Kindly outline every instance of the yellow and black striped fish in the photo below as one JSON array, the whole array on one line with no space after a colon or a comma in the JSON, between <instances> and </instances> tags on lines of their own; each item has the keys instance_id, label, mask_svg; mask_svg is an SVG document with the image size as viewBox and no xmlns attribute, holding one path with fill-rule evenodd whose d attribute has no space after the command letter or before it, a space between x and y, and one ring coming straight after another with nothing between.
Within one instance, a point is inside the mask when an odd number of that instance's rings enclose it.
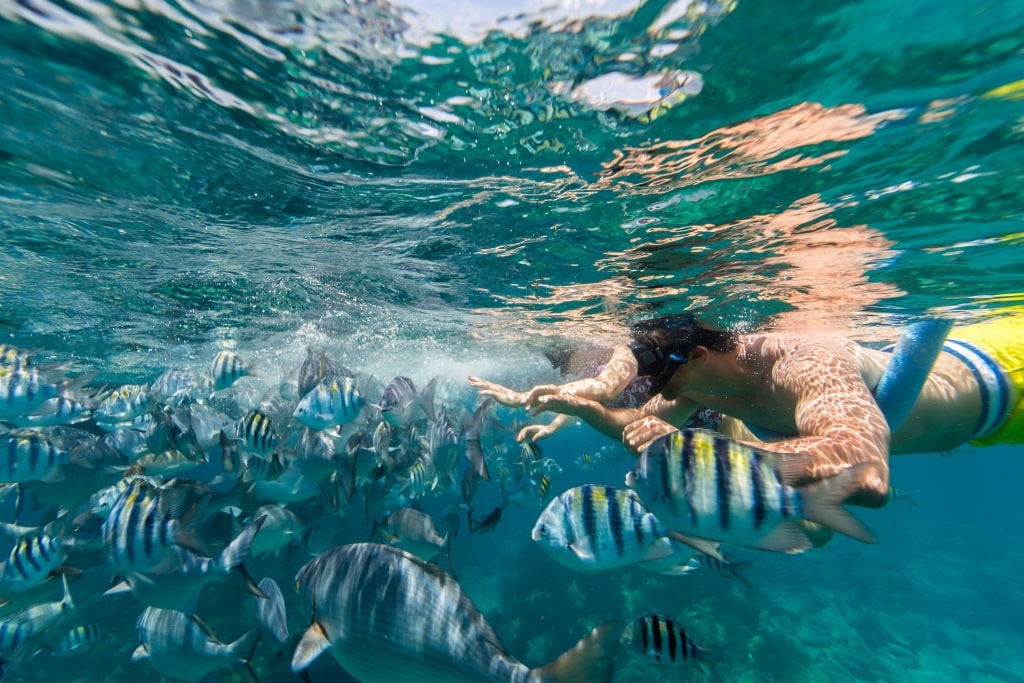
<instances>
[{"instance_id":1,"label":"yellow and black striped fish","mask_svg":"<svg viewBox=\"0 0 1024 683\"><path fill-rule=\"evenodd\" d=\"M757 450L711 431L695 429L686 429L660 437L645 449L636 468L627 475L627 485L638 493L645 506L671 530L688 536L782 552L801 552L812 545L798 522L804 519L815 522L865 542L874 542L874 536L840 505L857 491L861 468L868 467L866 463L855 465L827 480L799 488L786 484L776 462L782 456Z\"/></svg>"},{"instance_id":2,"label":"yellow and black striped fish","mask_svg":"<svg viewBox=\"0 0 1024 683\"><path fill-rule=\"evenodd\" d=\"M225 389L233 385L238 379L248 376L255 376L254 369L243 361L238 353L231 351L219 351L214 360L212 367L212 374L215 391Z\"/></svg>"},{"instance_id":3,"label":"yellow and black striped fish","mask_svg":"<svg viewBox=\"0 0 1024 683\"><path fill-rule=\"evenodd\" d=\"M256 409L250 411L238 421L235 434L242 440L242 446L246 451L263 456L270 454L276 448L278 441L278 435L270 418L260 410Z\"/></svg>"},{"instance_id":4,"label":"yellow and black striped fish","mask_svg":"<svg viewBox=\"0 0 1024 683\"><path fill-rule=\"evenodd\" d=\"M718 648L705 647L694 641L692 634L669 618L655 613L651 613L635 620L627 626L620 640L626 650L656 666L676 667L697 669L713 680L718 680L712 670L713 663L721 658L722 651Z\"/></svg>"}]
</instances>

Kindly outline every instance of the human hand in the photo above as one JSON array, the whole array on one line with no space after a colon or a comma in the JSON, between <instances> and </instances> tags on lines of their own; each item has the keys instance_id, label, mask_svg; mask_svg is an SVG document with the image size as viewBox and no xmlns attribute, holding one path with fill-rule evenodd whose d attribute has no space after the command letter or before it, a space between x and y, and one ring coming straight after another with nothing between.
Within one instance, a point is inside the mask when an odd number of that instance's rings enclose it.
<instances>
[{"instance_id":1,"label":"human hand","mask_svg":"<svg viewBox=\"0 0 1024 683\"><path fill-rule=\"evenodd\" d=\"M525 407L529 410L536 408L538 406L540 397L559 393L562 388L558 385L537 385L525 393Z\"/></svg>"},{"instance_id":2,"label":"human hand","mask_svg":"<svg viewBox=\"0 0 1024 683\"><path fill-rule=\"evenodd\" d=\"M498 402L506 406L515 407L525 406L526 402L527 394L522 392L518 392L498 384L473 376L468 376L468 381L471 386L477 387L479 395L493 398Z\"/></svg>"},{"instance_id":3,"label":"human hand","mask_svg":"<svg viewBox=\"0 0 1024 683\"><path fill-rule=\"evenodd\" d=\"M589 399L582 399L576 395L564 392L557 392L555 393L538 396L532 403L528 409L531 415L535 415L541 412L548 411L566 415L571 415L576 416L578 408Z\"/></svg>"},{"instance_id":4,"label":"human hand","mask_svg":"<svg viewBox=\"0 0 1024 683\"><path fill-rule=\"evenodd\" d=\"M521 443L526 442L535 442L549 437L557 431L557 427L553 428L557 423L553 423L548 425L542 425L538 424L528 425L522 428L516 436L516 441Z\"/></svg>"},{"instance_id":5,"label":"human hand","mask_svg":"<svg viewBox=\"0 0 1024 683\"><path fill-rule=\"evenodd\" d=\"M648 416L626 425L623 431L623 443L632 451L638 454L652 442L658 438L667 434L678 431L678 428L656 417Z\"/></svg>"}]
</instances>

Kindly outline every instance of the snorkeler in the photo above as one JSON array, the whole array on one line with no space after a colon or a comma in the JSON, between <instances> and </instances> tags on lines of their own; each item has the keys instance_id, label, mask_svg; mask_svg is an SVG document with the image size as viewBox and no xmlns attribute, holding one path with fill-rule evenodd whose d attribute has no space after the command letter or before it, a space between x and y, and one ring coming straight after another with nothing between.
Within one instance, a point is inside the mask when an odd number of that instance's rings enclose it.
<instances>
[{"instance_id":1,"label":"snorkeler","mask_svg":"<svg viewBox=\"0 0 1024 683\"><path fill-rule=\"evenodd\" d=\"M885 373L892 354L864 347L845 337L821 334L741 334L709 328L687 314L640 322L629 330L639 375L651 378L650 400L638 408L611 408L598 401L567 392L545 393L526 403L527 408L575 416L638 452L657 438L675 430L700 405L726 414L717 431L773 452L794 454L798 485L830 477L852 465L865 462L856 494L847 502L876 508L889 499L889 454L943 452L965 444L1024 443L1024 367L1024 341L1019 333L1020 316L1000 318L958 329L947 339L904 422L893 433L872 394Z\"/></svg>"}]
</instances>

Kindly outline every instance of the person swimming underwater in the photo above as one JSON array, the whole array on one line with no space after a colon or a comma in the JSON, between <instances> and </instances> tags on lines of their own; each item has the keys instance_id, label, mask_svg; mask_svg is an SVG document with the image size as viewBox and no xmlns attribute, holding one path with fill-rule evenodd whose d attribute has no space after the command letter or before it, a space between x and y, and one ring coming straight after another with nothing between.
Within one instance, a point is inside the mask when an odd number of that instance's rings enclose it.
<instances>
[{"instance_id":1,"label":"person swimming underwater","mask_svg":"<svg viewBox=\"0 0 1024 683\"><path fill-rule=\"evenodd\" d=\"M650 400L636 408L614 408L594 399L564 391L537 392L524 405L535 412L546 410L577 417L638 452L659 437L676 430L700 406L725 414L717 430L727 436L774 453L799 454L796 486L830 477L855 464L866 463L870 466L858 468L860 480L850 503L879 508L890 498L888 455L947 451L963 444L1024 443L1024 335L1020 335L1022 313L956 329L946 340L904 421L892 432L873 395L893 355L887 351L867 348L842 336L826 334L768 333L741 334L710 328L688 313L639 322L629 330L638 376L651 378Z\"/></svg>"}]
</instances>

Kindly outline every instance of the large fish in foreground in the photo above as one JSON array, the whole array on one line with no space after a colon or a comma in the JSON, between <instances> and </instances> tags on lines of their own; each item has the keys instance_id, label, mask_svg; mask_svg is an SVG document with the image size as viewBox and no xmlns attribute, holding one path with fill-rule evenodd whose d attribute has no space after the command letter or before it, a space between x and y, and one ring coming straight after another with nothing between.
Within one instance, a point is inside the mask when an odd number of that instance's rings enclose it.
<instances>
[{"instance_id":1,"label":"large fish in foreground","mask_svg":"<svg viewBox=\"0 0 1024 683\"><path fill-rule=\"evenodd\" d=\"M295 577L302 604L313 620L296 648L292 661L292 671L304 671L315 658L328 649L348 673L364 683L538 682L543 681L610 682L619 638L625 625L612 621L595 629L568 652L546 666L530 669L506 653L496 633L457 583L441 569L399 549L374 543L361 543L331 548L304 566Z\"/></svg>"},{"instance_id":2,"label":"large fish in foreground","mask_svg":"<svg viewBox=\"0 0 1024 683\"><path fill-rule=\"evenodd\" d=\"M645 507L670 529L678 533L732 544L783 552L801 552L812 545L797 522L804 520L815 522L865 542L875 542L873 535L840 505L857 490L858 470L868 464L855 465L828 479L800 488L789 486L777 460L780 456L760 451L708 430L687 429L662 436L645 449L636 468L626 476L626 484L636 491Z\"/></svg>"}]
</instances>

